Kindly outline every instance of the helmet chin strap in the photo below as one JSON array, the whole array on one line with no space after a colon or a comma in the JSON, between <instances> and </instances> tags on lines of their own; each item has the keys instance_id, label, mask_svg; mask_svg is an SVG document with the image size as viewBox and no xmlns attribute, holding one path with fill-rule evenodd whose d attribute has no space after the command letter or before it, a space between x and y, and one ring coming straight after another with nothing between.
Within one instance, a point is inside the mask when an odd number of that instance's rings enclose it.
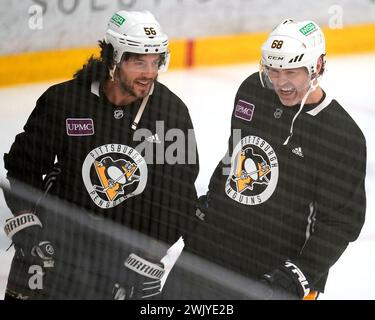
<instances>
[{"instance_id":1,"label":"helmet chin strap","mask_svg":"<svg viewBox=\"0 0 375 320\"><path fill-rule=\"evenodd\" d=\"M309 88L305 95L304 96L301 102L299 110L294 117L291 124L289 136L287 138L284 142L283 145L287 145L290 139L293 135L293 129L294 123L296 119L302 111L307 99L309 96L311 92L315 91L319 84L318 78L314 79L311 79L309 84ZM316 82L314 85L314 80L316 80Z\"/></svg>"},{"instance_id":2,"label":"helmet chin strap","mask_svg":"<svg viewBox=\"0 0 375 320\"><path fill-rule=\"evenodd\" d=\"M114 82L114 76L117 65L118 64L114 64L114 67L111 69L109 69L109 73L111 81Z\"/></svg>"}]
</instances>

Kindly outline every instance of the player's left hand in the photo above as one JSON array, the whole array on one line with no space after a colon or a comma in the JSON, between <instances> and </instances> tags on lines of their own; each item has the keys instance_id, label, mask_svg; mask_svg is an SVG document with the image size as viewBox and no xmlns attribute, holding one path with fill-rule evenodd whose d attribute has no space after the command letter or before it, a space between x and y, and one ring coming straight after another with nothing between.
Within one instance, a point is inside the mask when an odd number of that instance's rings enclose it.
<instances>
[{"instance_id":1,"label":"player's left hand","mask_svg":"<svg viewBox=\"0 0 375 320\"><path fill-rule=\"evenodd\" d=\"M205 220L205 216L209 208L210 196L208 191L207 194L201 196L197 199L196 204L196 217L203 221Z\"/></svg>"},{"instance_id":2,"label":"player's left hand","mask_svg":"<svg viewBox=\"0 0 375 320\"><path fill-rule=\"evenodd\" d=\"M124 264L126 270L124 270L124 279L119 283L115 283L112 292L114 300L126 300L145 299L149 299L158 295L161 293L161 279L164 274L164 266L160 263L154 263L144 259L133 253L129 255Z\"/></svg>"}]
</instances>

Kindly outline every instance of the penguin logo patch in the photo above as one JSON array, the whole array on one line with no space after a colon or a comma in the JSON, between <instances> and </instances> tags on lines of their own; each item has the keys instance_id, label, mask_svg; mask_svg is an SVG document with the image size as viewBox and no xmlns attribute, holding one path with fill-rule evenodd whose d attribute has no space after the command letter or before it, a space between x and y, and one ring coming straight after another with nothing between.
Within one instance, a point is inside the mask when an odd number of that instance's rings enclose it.
<instances>
[{"instance_id":1,"label":"penguin logo patch","mask_svg":"<svg viewBox=\"0 0 375 320\"><path fill-rule=\"evenodd\" d=\"M257 205L263 203L268 200L273 193L277 185L279 170L277 157L272 147L263 139L256 136L247 136L238 143L234 149L231 164L231 170L226 182L225 191L228 197L242 204L249 205Z\"/></svg>"},{"instance_id":2,"label":"penguin logo patch","mask_svg":"<svg viewBox=\"0 0 375 320\"><path fill-rule=\"evenodd\" d=\"M267 176L271 172L270 167L260 154L254 154L253 148L248 147L245 149L240 151L236 158L235 167L236 165L235 174L233 180L236 181L236 186L237 190L241 193L247 188L253 190L255 184L266 184L270 182Z\"/></svg>"},{"instance_id":3,"label":"penguin logo patch","mask_svg":"<svg viewBox=\"0 0 375 320\"><path fill-rule=\"evenodd\" d=\"M144 159L135 149L125 145L117 144L108 144L93 149L87 156L82 167L82 177L86 188L91 198L96 205L104 209L115 207L127 199L143 192L147 182L147 165Z\"/></svg>"}]
</instances>

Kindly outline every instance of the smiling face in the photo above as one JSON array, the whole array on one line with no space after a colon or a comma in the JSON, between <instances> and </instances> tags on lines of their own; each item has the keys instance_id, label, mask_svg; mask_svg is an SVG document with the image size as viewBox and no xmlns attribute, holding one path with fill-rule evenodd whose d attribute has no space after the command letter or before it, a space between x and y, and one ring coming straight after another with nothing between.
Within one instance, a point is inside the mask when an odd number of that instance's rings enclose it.
<instances>
[{"instance_id":1,"label":"smiling face","mask_svg":"<svg viewBox=\"0 0 375 320\"><path fill-rule=\"evenodd\" d=\"M267 67L267 71L268 76L272 83L275 91L283 105L288 106L293 106L300 103L308 90L310 83L310 77L306 68L304 67L297 68L291 69L279 69Z\"/></svg>"},{"instance_id":2,"label":"smiling face","mask_svg":"<svg viewBox=\"0 0 375 320\"><path fill-rule=\"evenodd\" d=\"M123 61L120 66L117 70L117 76L118 84L121 90L124 95L130 95L136 99L140 99L145 97L149 92L151 88L152 84L156 79L158 75L159 66L161 58L159 54L136 54L131 56L128 60Z\"/></svg>"}]
</instances>

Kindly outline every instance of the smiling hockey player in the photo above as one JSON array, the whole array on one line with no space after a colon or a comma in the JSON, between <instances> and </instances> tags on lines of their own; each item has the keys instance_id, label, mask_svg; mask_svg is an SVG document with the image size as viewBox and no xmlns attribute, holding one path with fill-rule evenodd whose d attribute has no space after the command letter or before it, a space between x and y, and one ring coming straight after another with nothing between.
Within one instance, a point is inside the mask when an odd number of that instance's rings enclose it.
<instances>
[{"instance_id":1,"label":"smiling hockey player","mask_svg":"<svg viewBox=\"0 0 375 320\"><path fill-rule=\"evenodd\" d=\"M160 294L164 266L160 261L162 257L152 250L153 242L149 243L150 251L134 251L132 247L101 233L104 229L100 221L109 220L171 245L187 232L190 218L194 213L196 194L194 183L198 173L198 159L192 123L186 105L165 86L157 81L158 71L167 69L169 60L168 39L151 13L118 11L109 21L105 41L100 41L101 55L99 59L91 58L72 80L50 87L39 99L25 126L4 158L11 189L5 193L7 203L15 217L8 219L4 229L15 245L16 250L7 285L6 298L39 299L135 299L152 298ZM63 207L43 207L43 199L36 203L19 195L18 182L45 192L45 200L55 196L74 208L82 208L89 212L90 221L87 229L64 217L70 212L60 212ZM39 266L39 276L43 276L43 285L33 282L38 274L29 271L31 266Z\"/></svg>"},{"instance_id":2,"label":"smiling hockey player","mask_svg":"<svg viewBox=\"0 0 375 320\"><path fill-rule=\"evenodd\" d=\"M254 279L261 279L269 288L263 298L277 299L281 298L315 299L324 289L329 269L339 258L350 242L358 237L364 221L366 200L364 187L366 164L366 144L362 132L341 105L319 86L319 82L325 71L325 37L319 26L312 21L296 22L286 19L272 31L262 47L260 71L248 77L240 86L235 99L231 125L232 131L227 155L218 165L210 181L209 192L203 199L206 203L205 218L207 226L203 234L207 244L202 246L202 255L231 270ZM285 292L285 296L276 295L279 289ZM240 132L240 138L235 140L236 132ZM254 296L262 297L255 292Z\"/></svg>"}]
</instances>

